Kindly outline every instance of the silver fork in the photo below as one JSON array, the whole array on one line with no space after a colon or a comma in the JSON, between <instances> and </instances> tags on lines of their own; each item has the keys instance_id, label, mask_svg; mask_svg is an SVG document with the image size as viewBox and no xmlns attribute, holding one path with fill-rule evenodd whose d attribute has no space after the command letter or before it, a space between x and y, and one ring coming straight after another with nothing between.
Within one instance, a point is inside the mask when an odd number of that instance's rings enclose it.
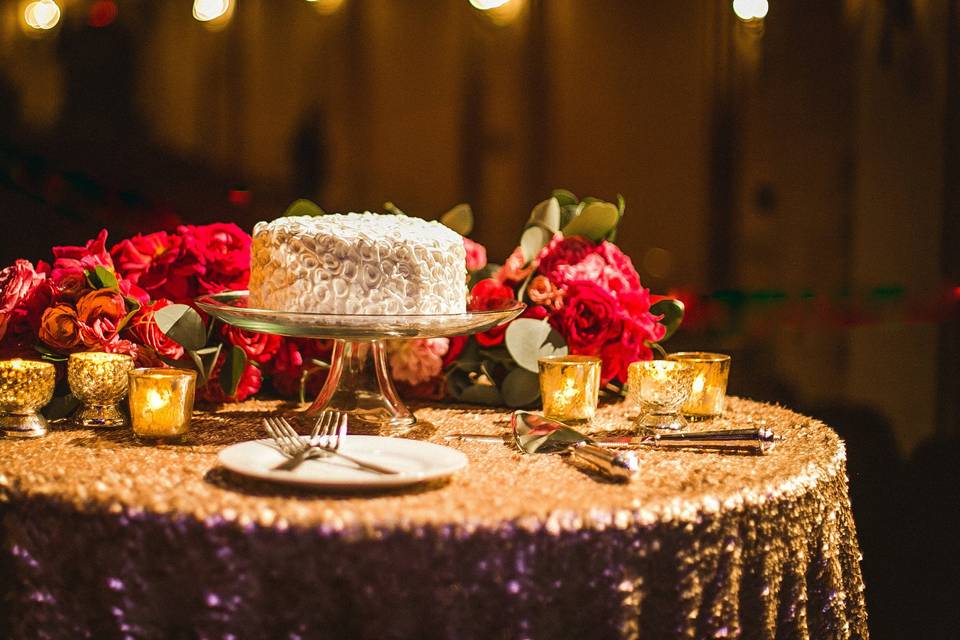
<instances>
[{"instance_id":1,"label":"silver fork","mask_svg":"<svg viewBox=\"0 0 960 640\"><path fill-rule=\"evenodd\" d=\"M264 427L280 450L288 459L276 466L273 470L285 470L290 471L296 468L306 460L325 457L332 454L311 445L316 442L327 442L330 435L334 432L340 416L340 412L323 412L316 421L308 440L305 443L286 421L281 422L275 418L268 418L263 420Z\"/></svg>"},{"instance_id":2,"label":"silver fork","mask_svg":"<svg viewBox=\"0 0 960 640\"><path fill-rule=\"evenodd\" d=\"M302 457L297 464L314 457L323 457L335 455L348 461L365 470L383 474L397 474L397 470L382 466L371 462L363 461L338 451L347 433L348 416L344 412L323 412L314 428L309 442L304 442L299 435L284 418L266 418L264 424L270 434L284 453L293 459Z\"/></svg>"}]
</instances>

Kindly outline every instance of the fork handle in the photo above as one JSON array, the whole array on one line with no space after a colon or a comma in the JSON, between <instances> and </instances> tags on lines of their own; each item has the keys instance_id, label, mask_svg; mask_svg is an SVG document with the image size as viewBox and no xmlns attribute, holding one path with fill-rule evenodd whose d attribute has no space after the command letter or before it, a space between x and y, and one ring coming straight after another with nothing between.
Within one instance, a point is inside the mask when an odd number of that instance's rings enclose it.
<instances>
[{"instance_id":1,"label":"fork handle","mask_svg":"<svg viewBox=\"0 0 960 640\"><path fill-rule=\"evenodd\" d=\"M333 449L320 449L326 452L340 457L355 464L356 465L361 468L383 474L399 474L398 470L393 469L369 462L362 461L354 457Z\"/></svg>"}]
</instances>

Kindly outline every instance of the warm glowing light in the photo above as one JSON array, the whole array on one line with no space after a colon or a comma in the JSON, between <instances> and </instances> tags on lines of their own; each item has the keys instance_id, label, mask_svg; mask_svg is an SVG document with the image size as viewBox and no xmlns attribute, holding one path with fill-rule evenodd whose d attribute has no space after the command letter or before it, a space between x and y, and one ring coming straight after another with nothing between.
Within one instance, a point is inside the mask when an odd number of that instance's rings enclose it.
<instances>
[{"instance_id":1,"label":"warm glowing light","mask_svg":"<svg viewBox=\"0 0 960 640\"><path fill-rule=\"evenodd\" d=\"M512 0L469 0L471 5L477 9L485 11L486 10L495 9L509 3Z\"/></svg>"},{"instance_id":2,"label":"warm glowing light","mask_svg":"<svg viewBox=\"0 0 960 640\"><path fill-rule=\"evenodd\" d=\"M733 0L732 5L733 10L737 17L743 21L758 20L762 20L767 15L769 8L768 0Z\"/></svg>"},{"instance_id":3,"label":"warm glowing light","mask_svg":"<svg viewBox=\"0 0 960 640\"><path fill-rule=\"evenodd\" d=\"M148 389L146 393L145 400L146 408L152 411L156 411L168 404L170 397L170 393L168 392L162 395L155 389Z\"/></svg>"},{"instance_id":4,"label":"warm glowing light","mask_svg":"<svg viewBox=\"0 0 960 640\"><path fill-rule=\"evenodd\" d=\"M117 16L118 11L116 3L111 0L98 0L90 6L88 23L93 27L100 28L108 26L114 22Z\"/></svg>"},{"instance_id":5,"label":"warm glowing light","mask_svg":"<svg viewBox=\"0 0 960 640\"><path fill-rule=\"evenodd\" d=\"M220 22L228 20L232 13L233 5L233 0L194 0L193 7L193 17L197 20L203 22Z\"/></svg>"},{"instance_id":6,"label":"warm glowing light","mask_svg":"<svg viewBox=\"0 0 960 640\"><path fill-rule=\"evenodd\" d=\"M695 379L692 386L692 393L701 393L705 386L706 380L703 374L699 374Z\"/></svg>"},{"instance_id":7,"label":"warm glowing light","mask_svg":"<svg viewBox=\"0 0 960 640\"><path fill-rule=\"evenodd\" d=\"M53 0L36 0L25 5L23 17L25 22L30 28L37 30L48 30L53 28L59 23L61 16L61 10L58 4Z\"/></svg>"},{"instance_id":8,"label":"warm glowing light","mask_svg":"<svg viewBox=\"0 0 960 640\"><path fill-rule=\"evenodd\" d=\"M345 1L346 0L306 0L314 6L315 10L322 15L330 15L337 12L341 8Z\"/></svg>"}]
</instances>

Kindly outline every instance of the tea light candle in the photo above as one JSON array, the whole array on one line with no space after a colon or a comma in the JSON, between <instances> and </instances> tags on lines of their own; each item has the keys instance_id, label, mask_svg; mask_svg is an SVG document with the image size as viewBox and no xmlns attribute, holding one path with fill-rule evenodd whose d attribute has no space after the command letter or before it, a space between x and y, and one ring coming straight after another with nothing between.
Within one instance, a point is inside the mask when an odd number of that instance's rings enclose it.
<instances>
[{"instance_id":1,"label":"tea light candle","mask_svg":"<svg viewBox=\"0 0 960 640\"><path fill-rule=\"evenodd\" d=\"M724 354L703 352L679 352L668 355L668 360L685 362L693 366L696 373L689 397L682 407L682 411L687 418L696 421L722 416L731 361L730 356Z\"/></svg>"},{"instance_id":2,"label":"tea light candle","mask_svg":"<svg viewBox=\"0 0 960 640\"><path fill-rule=\"evenodd\" d=\"M689 395L694 381L695 370L684 362L661 360L631 362L628 368L628 384L630 397L637 405L640 411L638 426L650 428L678 430L684 428L687 424L680 412L681 407Z\"/></svg>"},{"instance_id":3,"label":"tea light candle","mask_svg":"<svg viewBox=\"0 0 960 640\"><path fill-rule=\"evenodd\" d=\"M539 358L539 377L544 416L570 424L583 424L592 420L597 408L600 386L601 358L590 356L565 355Z\"/></svg>"},{"instance_id":4,"label":"tea light candle","mask_svg":"<svg viewBox=\"0 0 960 640\"><path fill-rule=\"evenodd\" d=\"M36 411L49 403L53 396L55 385L55 369L52 363L18 359L0 361L0 433L7 437L40 437L47 433L47 420Z\"/></svg>"},{"instance_id":5,"label":"tea light candle","mask_svg":"<svg viewBox=\"0 0 960 640\"><path fill-rule=\"evenodd\" d=\"M144 439L175 440L183 436L189 429L195 394L196 372L188 370L155 368L153 369L135 369L129 373L129 399L131 419L134 434Z\"/></svg>"},{"instance_id":6,"label":"tea light candle","mask_svg":"<svg viewBox=\"0 0 960 640\"><path fill-rule=\"evenodd\" d=\"M78 352L70 355L67 365L67 377L72 394L84 403L74 416L74 421L81 426L91 427L112 428L121 427L127 424L126 416L119 410L119 404L127 393L127 374L134 366L134 360L130 355L99 352Z\"/></svg>"}]
</instances>

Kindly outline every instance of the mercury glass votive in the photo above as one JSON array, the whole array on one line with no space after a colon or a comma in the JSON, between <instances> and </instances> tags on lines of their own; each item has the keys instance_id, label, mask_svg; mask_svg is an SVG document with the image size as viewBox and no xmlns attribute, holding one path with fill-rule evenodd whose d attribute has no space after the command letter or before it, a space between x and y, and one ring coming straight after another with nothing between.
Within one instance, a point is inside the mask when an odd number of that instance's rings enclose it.
<instances>
[{"instance_id":1,"label":"mercury glass votive","mask_svg":"<svg viewBox=\"0 0 960 640\"><path fill-rule=\"evenodd\" d=\"M130 355L99 352L81 352L70 355L67 369L69 386L73 395L83 403L74 416L75 423L85 427L115 428L125 426L128 421L120 409L119 404L126 394L128 385L128 373L134 366L134 360Z\"/></svg>"},{"instance_id":2,"label":"mercury glass votive","mask_svg":"<svg viewBox=\"0 0 960 640\"><path fill-rule=\"evenodd\" d=\"M592 356L566 355L539 358L539 379L544 416L574 425L588 423L593 419L598 402L601 373L601 358Z\"/></svg>"},{"instance_id":3,"label":"mercury glass votive","mask_svg":"<svg viewBox=\"0 0 960 640\"><path fill-rule=\"evenodd\" d=\"M695 373L692 366L684 362L664 360L650 360L631 363L628 369L628 379L629 393L641 412L636 424L641 427L659 429L678 430L686 427L687 423L680 411L690 392Z\"/></svg>"},{"instance_id":4,"label":"mercury glass votive","mask_svg":"<svg viewBox=\"0 0 960 640\"><path fill-rule=\"evenodd\" d=\"M681 410L688 419L698 421L718 417L723 414L726 391L731 362L730 355L705 352L678 352L668 355L667 359L688 363L695 369L695 376L692 383L690 396L685 402Z\"/></svg>"},{"instance_id":5,"label":"mercury glass votive","mask_svg":"<svg viewBox=\"0 0 960 640\"><path fill-rule=\"evenodd\" d=\"M171 368L147 368L134 370L129 373L129 403L133 432L139 439L147 441L176 441L189 431L194 401L197 373L191 370Z\"/></svg>"},{"instance_id":6,"label":"mercury glass votive","mask_svg":"<svg viewBox=\"0 0 960 640\"><path fill-rule=\"evenodd\" d=\"M44 436L47 431L47 420L37 411L52 400L55 386L55 368L51 363L31 360L14 359L0 362L0 432L6 437L14 437L27 438Z\"/></svg>"}]
</instances>

